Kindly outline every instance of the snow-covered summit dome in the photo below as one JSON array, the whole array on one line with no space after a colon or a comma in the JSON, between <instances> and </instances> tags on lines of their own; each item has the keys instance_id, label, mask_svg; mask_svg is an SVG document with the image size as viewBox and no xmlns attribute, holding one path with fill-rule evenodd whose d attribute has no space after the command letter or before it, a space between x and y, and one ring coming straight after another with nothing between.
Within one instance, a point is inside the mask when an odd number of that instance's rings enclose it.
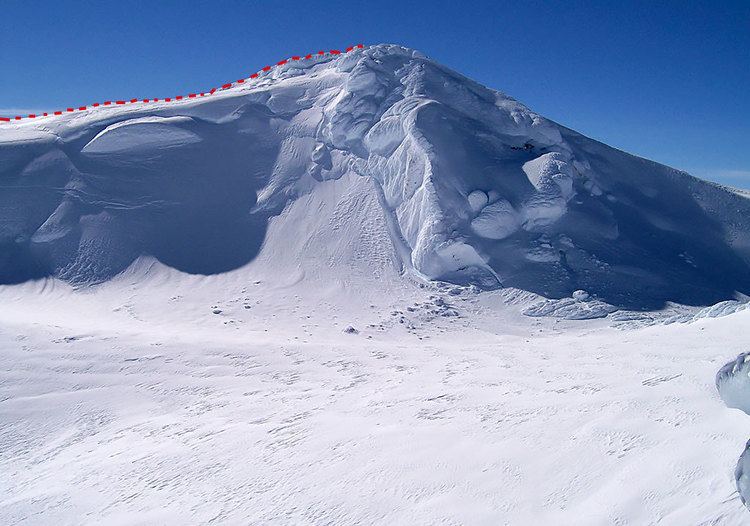
<instances>
[{"instance_id":1,"label":"snow-covered summit dome","mask_svg":"<svg viewBox=\"0 0 750 526\"><path fill-rule=\"evenodd\" d=\"M471 81L412 50L392 45L378 45L344 54L288 63L258 79L207 98L144 106L110 107L0 129L0 282L9 284L51 274L78 284L108 280L145 254L185 272L214 274L252 263L280 270L298 267L319 278L331 271L367 277L412 273L425 278L476 284L485 288L512 286L551 297L565 297L580 289L617 306L657 308L667 301L704 305L750 292L750 201L737 193L658 164L610 148L545 119L509 97Z\"/></svg>"}]
</instances>

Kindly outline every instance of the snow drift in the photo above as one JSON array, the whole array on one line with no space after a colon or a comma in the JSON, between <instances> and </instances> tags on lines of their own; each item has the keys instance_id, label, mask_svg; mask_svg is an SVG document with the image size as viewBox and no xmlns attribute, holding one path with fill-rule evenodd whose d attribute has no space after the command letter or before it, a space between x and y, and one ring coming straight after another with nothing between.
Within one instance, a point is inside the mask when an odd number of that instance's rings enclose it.
<instances>
[{"instance_id":1,"label":"snow drift","mask_svg":"<svg viewBox=\"0 0 750 526\"><path fill-rule=\"evenodd\" d=\"M724 365L718 372L716 376L716 386L721 398L728 407L738 409L750 416L750 353L746 352L741 354L734 360ZM738 460L734 473L738 494L743 504L750 508L750 440L745 446Z\"/></svg>"},{"instance_id":2,"label":"snow drift","mask_svg":"<svg viewBox=\"0 0 750 526\"><path fill-rule=\"evenodd\" d=\"M106 281L146 254L187 273L215 274L258 260L280 272L299 267L323 278L329 272L355 272L361 275L413 272L426 278L489 288L511 286L553 298L567 298L580 289L599 301L623 308L658 308L668 301L704 306L750 293L750 200L738 193L678 171L613 149L539 116L510 97L477 84L411 50L391 45L380 45L342 55L280 66L268 77L204 99L140 107L108 108L0 128L0 283L16 283L51 275L78 284Z\"/></svg>"}]
</instances>

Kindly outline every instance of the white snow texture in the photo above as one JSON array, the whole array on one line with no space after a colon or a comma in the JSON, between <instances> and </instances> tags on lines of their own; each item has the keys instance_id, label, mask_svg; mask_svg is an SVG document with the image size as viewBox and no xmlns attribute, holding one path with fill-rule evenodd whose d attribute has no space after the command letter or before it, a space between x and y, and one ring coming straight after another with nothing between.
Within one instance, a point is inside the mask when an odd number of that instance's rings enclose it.
<instances>
[{"instance_id":1,"label":"white snow texture","mask_svg":"<svg viewBox=\"0 0 750 526\"><path fill-rule=\"evenodd\" d=\"M750 522L750 445L736 462L750 431L750 362L745 362L750 324L750 200L746 195L608 147L542 117L504 94L484 87L407 48L382 44L340 55L290 62L255 80L201 99L108 107L0 125L0 525L304 524L315 525L736 525Z\"/></svg>"},{"instance_id":2,"label":"white snow texture","mask_svg":"<svg viewBox=\"0 0 750 526\"><path fill-rule=\"evenodd\" d=\"M617 308L657 309L669 302L705 306L750 292L750 201L739 194L654 163L614 150L542 118L511 98L477 84L408 49L383 44L344 55L282 65L269 77L204 99L138 107L104 108L43 121L3 126L0 130L0 175L2 210L0 221L0 283L16 283L52 274L73 283L103 282L125 269L139 256L149 255L168 265L189 273L212 274L240 267L257 257L264 242L286 252L288 239L265 239L270 219L315 215L314 202L329 200L333 188L354 194L353 213L340 212L335 234L329 224L310 224L294 234L296 246L336 243L342 236L354 241L348 249L327 247L338 255L325 266L337 267L369 258L424 277L489 289L507 285L559 300L580 289ZM373 245L366 229L376 229L387 241ZM373 207L363 220L361 203Z\"/></svg>"}]
</instances>

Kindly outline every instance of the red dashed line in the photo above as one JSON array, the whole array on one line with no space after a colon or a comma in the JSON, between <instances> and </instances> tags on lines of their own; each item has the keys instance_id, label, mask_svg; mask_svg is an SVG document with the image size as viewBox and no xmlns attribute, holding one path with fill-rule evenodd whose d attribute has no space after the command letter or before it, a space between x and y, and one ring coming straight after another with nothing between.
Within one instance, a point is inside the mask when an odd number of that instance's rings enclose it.
<instances>
[{"instance_id":1,"label":"red dashed line","mask_svg":"<svg viewBox=\"0 0 750 526\"><path fill-rule=\"evenodd\" d=\"M118 100L113 103L112 101L106 101L102 103L94 103L90 106L79 106L77 109L72 107L66 109L65 112L72 113L78 111L86 111L92 108L98 108L102 106L133 104L139 102L143 103L158 102L162 100L166 102L180 101L185 99L184 95L161 99L157 98L150 99L146 98L142 99ZM226 90L232 88L233 86L243 84L250 80L258 79L262 74L272 70L272 66L265 66L259 72L251 73L247 79L240 79L232 83L226 83L221 86L220 90ZM28 116L0 117L0 123L4 122L19 121L25 119L33 119L51 116L59 116L63 115L63 110L53 111L53 114L43 113L42 115L30 114ZM277 62L275 67L280 67L288 64L292 61L310 60L315 56L311 53L304 56L293 55L289 59L285 59ZM213 95L219 90L212 88L209 92L191 93L186 97L190 99ZM324 51L318 51L316 55L320 57L327 55L336 56L343 54L340 50L332 49L327 53ZM345 53L349 53L356 49L364 49L363 43L345 48Z\"/></svg>"}]
</instances>

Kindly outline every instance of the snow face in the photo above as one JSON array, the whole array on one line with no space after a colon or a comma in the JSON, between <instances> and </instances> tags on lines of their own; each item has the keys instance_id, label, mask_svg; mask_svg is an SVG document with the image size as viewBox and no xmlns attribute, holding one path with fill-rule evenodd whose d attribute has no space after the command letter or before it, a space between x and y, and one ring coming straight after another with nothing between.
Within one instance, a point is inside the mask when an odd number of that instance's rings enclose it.
<instances>
[{"instance_id":1,"label":"snow face","mask_svg":"<svg viewBox=\"0 0 750 526\"><path fill-rule=\"evenodd\" d=\"M330 181L346 181L344 192L367 191L361 199L378 204L377 227L391 238L378 258L397 258L400 272L489 289L507 285L561 301L580 288L618 309L659 309L669 302L706 306L750 292L750 202L740 195L594 142L541 117L509 97L468 80L410 49L383 45L317 61L280 67L266 79L244 84L205 100L98 109L38 122L12 123L0 128L0 283L15 283L50 275L78 284L107 281L144 255L188 273L213 274L239 268L260 257L262 252L285 253L291 240L266 237L271 222L286 221L289 208L330 201ZM323 242L338 257L326 265L334 275L358 252L341 253L339 238L364 239L370 236L353 217L336 222L338 231L319 223L320 231L303 231L302 246ZM359 186L358 177L371 182Z\"/></svg>"}]
</instances>

